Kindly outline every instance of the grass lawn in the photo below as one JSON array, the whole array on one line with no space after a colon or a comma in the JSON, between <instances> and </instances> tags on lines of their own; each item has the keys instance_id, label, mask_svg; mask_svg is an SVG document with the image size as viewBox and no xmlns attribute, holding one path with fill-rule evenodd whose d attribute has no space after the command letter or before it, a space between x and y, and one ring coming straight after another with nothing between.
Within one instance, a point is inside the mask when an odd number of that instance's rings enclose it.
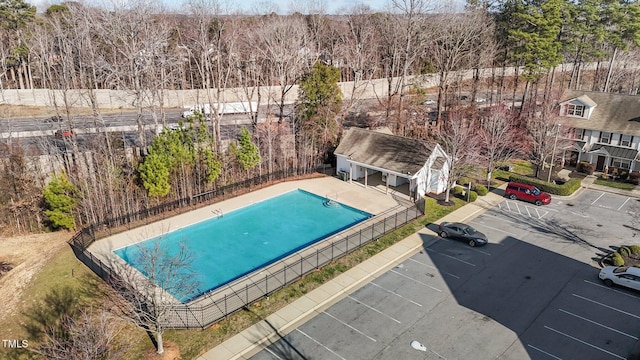
<instances>
[{"instance_id":1,"label":"grass lawn","mask_svg":"<svg viewBox=\"0 0 640 360\"><path fill-rule=\"evenodd\" d=\"M594 182L594 184L606 186L619 189L628 190L633 190L636 186L630 183L616 181L597 178Z\"/></svg>"},{"instance_id":2,"label":"grass lawn","mask_svg":"<svg viewBox=\"0 0 640 360\"><path fill-rule=\"evenodd\" d=\"M466 202L452 197L453 206L441 206L433 198L425 198L425 215L401 228L313 273L307 275L295 283L250 306L203 330L167 330L164 335L165 342L175 343L179 348L181 359L192 359L205 352L285 306L289 303L356 265L421 229L426 225L463 206ZM54 289L69 289L80 296L85 307L102 307L101 294L105 291L110 291L103 282L76 258L70 249L66 247L56 254L29 285L24 294L19 312L10 318L0 320L0 327L3 331L3 338L22 339L28 336L22 325L27 321L28 309L41 303L44 297ZM124 359L145 359L156 350L146 333L140 329L129 326L120 336L122 340L128 343ZM0 353L0 358L9 358L19 354L15 351L8 353L4 348ZM27 354L22 354L19 358L27 358ZM30 339L31 344L36 343Z\"/></svg>"}]
</instances>

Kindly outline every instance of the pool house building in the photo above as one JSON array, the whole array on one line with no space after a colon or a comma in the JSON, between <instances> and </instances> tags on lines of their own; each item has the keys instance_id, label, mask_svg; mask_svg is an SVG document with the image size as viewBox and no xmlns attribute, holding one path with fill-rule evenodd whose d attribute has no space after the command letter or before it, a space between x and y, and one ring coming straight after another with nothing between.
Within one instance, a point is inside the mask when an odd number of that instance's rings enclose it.
<instances>
[{"instance_id":1,"label":"pool house building","mask_svg":"<svg viewBox=\"0 0 640 360\"><path fill-rule=\"evenodd\" d=\"M334 153L337 159L337 175L345 181L363 180L364 187L368 187L372 179L381 181L388 193L389 187L407 186L410 199L415 200L428 193L440 194L446 190L449 162L449 157L437 143L432 143L382 132L357 128L350 128L345 131L341 140Z\"/></svg>"}]
</instances>

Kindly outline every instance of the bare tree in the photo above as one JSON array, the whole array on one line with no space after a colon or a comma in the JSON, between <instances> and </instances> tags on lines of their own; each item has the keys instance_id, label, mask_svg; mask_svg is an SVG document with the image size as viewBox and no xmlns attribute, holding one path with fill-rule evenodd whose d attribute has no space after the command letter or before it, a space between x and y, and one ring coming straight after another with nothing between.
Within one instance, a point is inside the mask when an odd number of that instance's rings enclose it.
<instances>
[{"instance_id":1,"label":"bare tree","mask_svg":"<svg viewBox=\"0 0 640 360\"><path fill-rule=\"evenodd\" d=\"M284 115L284 109L288 95L308 67L309 60L307 52L308 37L303 19L295 15L290 17L274 16L269 16L259 23L254 32L248 39L255 40L253 44L257 53L258 61L264 65L263 70L267 74L266 80L270 86L274 86L274 91L270 91L269 100L274 102L278 108L278 114Z\"/></svg>"},{"instance_id":2,"label":"bare tree","mask_svg":"<svg viewBox=\"0 0 640 360\"><path fill-rule=\"evenodd\" d=\"M480 144L477 134L477 129L476 125L472 119L464 116L462 112L458 111L454 111L449 114L449 119L440 127L436 133L436 138L449 157L448 161L449 169L445 201L449 203L450 195L450 190L459 178L469 174L477 163L479 154Z\"/></svg>"},{"instance_id":3,"label":"bare tree","mask_svg":"<svg viewBox=\"0 0 640 360\"><path fill-rule=\"evenodd\" d=\"M526 140L530 147L528 149L528 157L532 164L536 166L535 173L536 178L540 176L540 172L548 161L551 163L561 158L560 154L572 141L568 135L569 128L561 126L557 107L551 99L547 99L544 103L537 107L537 111L532 111L531 115L524 119L524 124L527 131L527 138ZM551 173L551 166L549 170Z\"/></svg>"},{"instance_id":4,"label":"bare tree","mask_svg":"<svg viewBox=\"0 0 640 360\"><path fill-rule=\"evenodd\" d=\"M517 129L514 125L513 118L510 112L503 107L495 107L488 110L488 113L480 118L480 127L479 131L480 147L480 156L484 163L487 174L486 181L489 188L491 183L492 171L508 160L521 154L522 148L518 140L518 136Z\"/></svg>"},{"instance_id":5,"label":"bare tree","mask_svg":"<svg viewBox=\"0 0 640 360\"><path fill-rule=\"evenodd\" d=\"M450 76L452 71L467 69L480 58L486 44L490 40L493 29L493 25L484 12L475 11L468 13L448 13L440 14L431 25L428 35L430 39L426 49L435 68L439 72L438 101L436 108L437 116L436 120L439 124L441 118L441 113L449 88L451 80Z\"/></svg>"},{"instance_id":6,"label":"bare tree","mask_svg":"<svg viewBox=\"0 0 640 360\"><path fill-rule=\"evenodd\" d=\"M239 38L239 29L235 24L238 20L233 16L223 17L224 3L218 0L189 0L188 5L190 10L193 27L184 33L180 40L179 48L187 50L191 59L195 63L199 77L196 88L205 90L204 100L210 104L217 104L216 108L221 109L226 100L224 91L230 84L230 80L239 61L237 57ZM218 153L221 153L221 124L223 113L214 110L211 115L212 127Z\"/></svg>"},{"instance_id":7,"label":"bare tree","mask_svg":"<svg viewBox=\"0 0 640 360\"><path fill-rule=\"evenodd\" d=\"M117 79L116 84L120 87L131 91L134 97L133 105L137 111L138 142L142 150L146 148L147 142L145 134L144 113L163 101L157 99L162 93L156 89L164 87L163 76L166 81L165 71L174 64L165 58L165 49L169 42L169 29L164 23L156 21L151 15L158 10L159 3L136 0L121 7L117 6L110 11L103 11L104 20L94 23L99 28L98 33L104 43L111 52L109 59L113 68L112 75ZM157 127L158 117L154 116Z\"/></svg>"},{"instance_id":8,"label":"bare tree","mask_svg":"<svg viewBox=\"0 0 640 360\"><path fill-rule=\"evenodd\" d=\"M352 8L347 16L346 24L348 27L344 34L343 48L342 53L346 68L343 72L344 81L352 81L351 98L345 99L345 103L347 109L353 107L358 101L360 97L360 92L375 75L378 67L376 60L379 45L376 39L376 31L373 19L372 9L365 5L357 5Z\"/></svg>"},{"instance_id":9,"label":"bare tree","mask_svg":"<svg viewBox=\"0 0 640 360\"><path fill-rule=\"evenodd\" d=\"M65 317L62 321L63 332L57 331L50 326L44 334L44 339L34 348L29 348L34 352L48 359L65 360L83 360L88 359L101 360L107 360L124 358L126 338L122 341L115 341L124 328L125 323L115 318L106 311L100 311L93 313L83 309L74 317Z\"/></svg>"},{"instance_id":10,"label":"bare tree","mask_svg":"<svg viewBox=\"0 0 640 360\"><path fill-rule=\"evenodd\" d=\"M199 283L191 267L194 259L193 255L182 242L177 250L172 250L162 242L162 237L152 240L151 246L139 245L137 254L133 260L139 272L130 267L123 270L118 279L112 279L111 283L115 290L113 303L119 311L121 316L133 324L148 332L154 341L158 354L163 354L163 335L168 315L171 309L183 299L187 299L197 294Z\"/></svg>"}]
</instances>

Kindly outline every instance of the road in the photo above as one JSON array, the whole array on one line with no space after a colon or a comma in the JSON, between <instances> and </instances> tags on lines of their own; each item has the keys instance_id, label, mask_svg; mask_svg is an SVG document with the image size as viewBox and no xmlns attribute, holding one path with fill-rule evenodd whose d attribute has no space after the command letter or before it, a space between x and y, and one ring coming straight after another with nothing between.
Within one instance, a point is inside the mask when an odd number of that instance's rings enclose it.
<instances>
[{"instance_id":1,"label":"road","mask_svg":"<svg viewBox=\"0 0 640 360\"><path fill-rule=\"evenodd\" d=\"M254 356L255 360L278 359L607 359L625 359L638 341L640 326L639 293L621 288L608 288L599 281L595 259L619 245L634 242L632 229L619 225L631 223L640 205L636 199L588 190L572 201L554 200L550 206L539 207L518 201L505 200L496 207L471 221L471 225L488 234L490 245L473 249L463 243L448 239L425 239L426 248L302 325ZM425 347L419 350L411 346L414 341Z\"/></svg>"},{"instance_id":2,"label":"road","mask_svg":"<svg viewBox=\"0 0 640 360\"><path fill-rule=\"evenodd\" d=\"M0 119L0 140L15 139L21 139L21 143L46 153L48 150L43 150L47 145L53 143L55 148L63 150L70 147L69 139L56 138L54 134L58 130L72 128L79 146L88 149L98 126L92 117L85 115L79 115L71 117L71 125L66 119L61 121L51 121L51 117L33 117L6 119ZM139 147L137 119L139 115L135 112L129 111L116 114L103 114L104 127L108 132L119 133L127 147ZM226 114L222 116L221 129L221 139L234 139L240 132L241 127L251 125L251 120L249 114ZM146 112L142 117L147 141L150 142L157 130L153 117ZM167 125L176 125L181 119L182 109L170 109L165 112ZM266 120L266 107L262 107L258 121L260 122ZM285 113L292 110L291 106L286 106Z\"/></svg>"}]
</instances>

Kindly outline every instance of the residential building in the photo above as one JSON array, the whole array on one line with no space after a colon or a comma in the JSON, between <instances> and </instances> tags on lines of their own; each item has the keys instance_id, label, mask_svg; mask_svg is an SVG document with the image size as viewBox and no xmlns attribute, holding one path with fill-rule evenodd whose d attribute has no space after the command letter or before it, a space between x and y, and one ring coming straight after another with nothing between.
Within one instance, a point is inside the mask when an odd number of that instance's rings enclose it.
<instances>
[{"instance_id":1,"label":"residential building","mask_svg":"<svg viewBox=\"0 0 640 360\"><path fill-rule=\"evenodd\" d=\"M449 172L449 157L438 144L376 131L354 128L346 129L339 144L334 153L337 159L337 172L346 181L364 179L364 185L368 186L370 176L380 176L387 192L390 186L396 187L408 186L410 197L414 200L428 193L438 194L445 191Z\"/></svg>"},{"instance_id":2,"label":"residential building","mask_svg":"<svg viewBox=\"0 0 640 360\"><path fill-rule=\"evenodd\" d=\"M573 146L569 150L568 165L573 166L584 161L594 164L596 171L609 172L613 169L628 171L640 171L640 96L585 91L567 90L563 94L560 104L559 123L570 130L570 135L575 141Z\"/></svg>"}]
</instances>

